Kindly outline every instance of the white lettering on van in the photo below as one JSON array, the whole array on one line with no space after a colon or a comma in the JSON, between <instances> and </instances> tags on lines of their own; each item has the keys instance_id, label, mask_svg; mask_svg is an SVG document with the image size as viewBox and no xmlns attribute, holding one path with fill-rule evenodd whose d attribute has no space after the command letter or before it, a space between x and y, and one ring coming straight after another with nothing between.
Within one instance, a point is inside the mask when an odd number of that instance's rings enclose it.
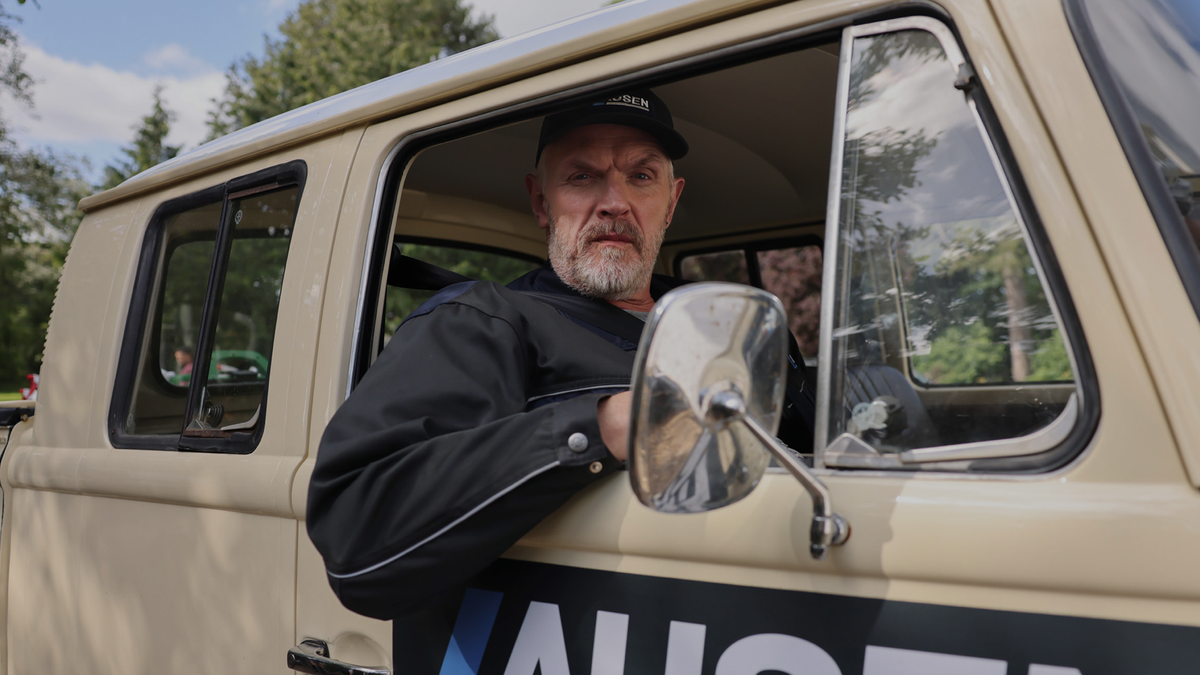
<instances>
[{"instance_id":1,"label":"white lettering on van","mask_svg":"<svg viewBox=\"0 0 1200 675\"><path fill-rule=\"evenodd\" d=\"M1007 661L921 651L873 646L866 647L863 675L1007 675Z\"/></svg>"},{"instance_id":2,"label":"white lettering on van","mask_svg":"<svg viewBox=\"0 0 1200 675\"><path fill-rule=\"evenodd\" d=\"M718 661L714 675L756 675L763 671L777 671L793 675L841 675L840 668L829 654L815 644L794 636L779 634L756 634L739 640L726 649Z\"/></svg>"},{"instance_id":3,"label":"white lettering on van","mask_svg":"<svg viewBox=\"0 0 1200 675\"><path fill-rule=\"evenodd\" d=\"M530 603L507 664L504 675L534 675L536 668L540 665L541 675L569 675L569 670L563 629L558 604L535 602Z\"/></svg>"},{"instance_id":4,"label":"white lettering on van","mask_svg":"<svg viewBox=\"0 0 1200 675\"><path fill-rule=\"evenodd\" d=\"M1078 668L1037 664L1030 664L1028 671L1028 675L1083 675Z\"/></svg>"},{"instance_id":5,"label":"white lettering on van","mask_svg":"<svg viewBox=\"0 0 1200 675\"><path fill-rule=\"evenodd\" d=\"M665 671L663 675L700 675L702 669L704 648L706 632L706 625L684 622L670 621Z\"/></svg>"},{"instance_id":6,"label":"white lettering on van","mask_svg":"<svg viewBox=\"0 0 1200 675\"><path fill-rule=\"evenodd\" d=\"M591 675L623 675L624 671L629 618L627 614L597 611L593 647Z\"/></svg>"}]
</instances>

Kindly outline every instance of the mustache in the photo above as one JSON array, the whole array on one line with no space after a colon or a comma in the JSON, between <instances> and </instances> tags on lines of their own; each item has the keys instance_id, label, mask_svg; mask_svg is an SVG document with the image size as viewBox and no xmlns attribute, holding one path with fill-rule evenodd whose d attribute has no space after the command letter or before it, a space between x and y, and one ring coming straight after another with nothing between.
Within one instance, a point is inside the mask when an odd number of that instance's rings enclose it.
<instances>
[{"instance_id":1,"label":"mustache","mask_svg":"<svg viewBox=\"0 0 1200 675\"><path fill-rule=\"evenodd\" d=\"M639 252L644 250L645 239L640 229L628 221L617 220L615 221L603 221L590 224L584 227L580 233L579 241L589 244L603 237L616 235L627 238Z\"/></svg>"}]
</instances>

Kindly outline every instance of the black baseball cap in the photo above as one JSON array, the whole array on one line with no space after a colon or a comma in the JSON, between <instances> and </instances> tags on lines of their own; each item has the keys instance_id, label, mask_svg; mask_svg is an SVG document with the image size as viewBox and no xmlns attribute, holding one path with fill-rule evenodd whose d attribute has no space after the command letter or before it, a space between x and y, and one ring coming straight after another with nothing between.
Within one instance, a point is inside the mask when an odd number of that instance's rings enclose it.
<instances>
[{"instance_id":1,"label":"black baseball cap","mask_svg":"<svg viewBox=\"0 0 1200 675\"><path fill-rule=\"evenodd\" d=\"M677 160L685 156L689 149L688 143L674 128L671 114L665 103L649 89L642 89L619 92L592 100L566 110L546 116L542 125L535 162L536 167L545 147L570 131L587 125L598 124L614 124L632 127L647 132L660 143L670 159Z\"/></svg>"}]
</instances>

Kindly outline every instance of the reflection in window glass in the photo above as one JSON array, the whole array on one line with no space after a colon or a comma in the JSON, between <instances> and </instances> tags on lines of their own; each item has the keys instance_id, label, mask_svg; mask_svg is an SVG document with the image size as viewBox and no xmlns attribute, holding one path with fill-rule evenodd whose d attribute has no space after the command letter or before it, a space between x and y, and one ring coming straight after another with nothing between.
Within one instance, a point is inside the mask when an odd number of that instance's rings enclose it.
<instances>
[{"instance_id":1,"label":"reflection in window glass","mask_svg":"<svg viewBox=\"0 0 1200 675\"><path fill-rule=\"evenodd\" d=\"M251 429L256 425L269 372L280 296L296 210L297 188L255 194L231 201L232 224L229 257L225 272L208 370L204 384L203 401L188 426L191 431L219 430L224 432Z\"/></svg>"},{"instance_id":2,"label":"reflection in window glass","mask_svg":"<svg viewBox=\"0 0 1200 675\"><path fill-rule=\"evenodd\" d=\"M1127 0L1120 2L1085 0L1091 21L1104 54L1135 115L1151 153L1194 240L1200 242L1200 85L1200 4L1192 0Z\"/></svg>"},{"instance_id":3,"label":"reflection in window glass","mask_svg":"<svg viewBox=\"0 0 1200 675\"><path fill-rule=\"evenodd\" d=\"M416 259L479 281L493 281L505 285L541 265L531 259L490 251L481 251L450 247L408 243L401 243L400 248L401 255ZM435 291L420 290L388 286L386 293L384 315L384 343L388 341L402 322L409 314L434 295Z\"/></svg>"},{"instance_id":4,"label":"reflection in window glass","mask_svg":"<svg viewBox=\"0 0 1200 675\"><path fill-rule=\"evenodd\" d=\"M856 39L854 44L847 113L841 208L839 279L834 331L834 393L843 406L832 406L831 439L846 430L884 451L1014 437L1046 425L1062 411L1072 387L1003 387L982 395L954 394L972 387L1072 381L1072 370L1059 326L1030 255L1020 225L963 94L954 87L955 72L932 33L912 30Z\"/></svg>"},{"instance_id":5,"label":"reflection in window glass","mask_svg":"<svg viewBox=\"0 0 1200 675\"><path fill-rule=\"evenodd\" d=\"M157 287L159 319L149 322L143 342L145 352L124 429L127 434L178 434L183 425L188 383L190 379L211 265L215 238L221 214L221 202L211 204L171 216L164 224L163 262Z\"/></svg>"}]
</instances>

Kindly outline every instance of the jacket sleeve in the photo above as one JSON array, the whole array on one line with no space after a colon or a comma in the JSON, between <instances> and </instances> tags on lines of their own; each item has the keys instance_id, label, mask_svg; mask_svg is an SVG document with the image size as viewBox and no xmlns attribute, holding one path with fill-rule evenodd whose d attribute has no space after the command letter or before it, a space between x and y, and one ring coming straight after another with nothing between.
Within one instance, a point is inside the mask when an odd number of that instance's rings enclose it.
<instances>
[{"instance_id":1,"label":"jacket sleeve","mask_svg":"<svg viewBox=\"0 0 1200 675\"><path fill-rule=\"evenodd\" d=\"M527 411L527 362L535 357L521 331L507 320L467 305L451 303L406 322L327 427L322 439L308 494L307 525L309 535L325 561L332 589L349 609L385 620L472 577L580 489L620 466L601 441L595 412L601 394L585 395ZM568 437L582 432L589 442L581 453L568 447ZM594 474L589 465L599 460L604 470Z\"/></svg>"}]
</instances>

